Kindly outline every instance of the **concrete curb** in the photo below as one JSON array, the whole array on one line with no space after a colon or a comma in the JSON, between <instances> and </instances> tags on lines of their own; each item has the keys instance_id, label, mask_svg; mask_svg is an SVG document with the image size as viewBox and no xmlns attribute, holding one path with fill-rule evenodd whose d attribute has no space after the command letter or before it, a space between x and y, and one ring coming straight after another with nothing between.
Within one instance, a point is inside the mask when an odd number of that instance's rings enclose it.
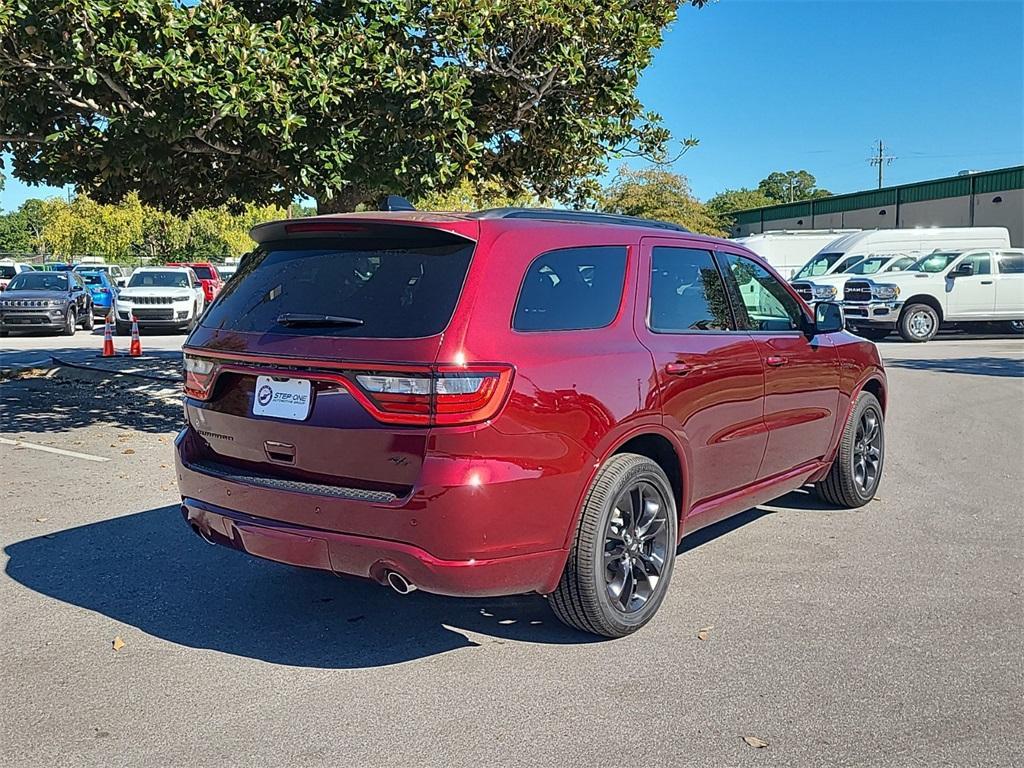
<instances>
[{"instance_id":1,"label":"concrete curb","mask_svg":"<svg viewBox=\"0 0 1024 768\"><path fill-rule=\"evenodd\" d=\"M132 377L145 380L176 384L181 384L183 380L182 375L172 375L121 370L109 364L76 362L62 358L56 355L51 355L51 359L60 367L68 368L90 372ZM145 357L139 359L145 361Z\"/></svg>"}]
</instances>

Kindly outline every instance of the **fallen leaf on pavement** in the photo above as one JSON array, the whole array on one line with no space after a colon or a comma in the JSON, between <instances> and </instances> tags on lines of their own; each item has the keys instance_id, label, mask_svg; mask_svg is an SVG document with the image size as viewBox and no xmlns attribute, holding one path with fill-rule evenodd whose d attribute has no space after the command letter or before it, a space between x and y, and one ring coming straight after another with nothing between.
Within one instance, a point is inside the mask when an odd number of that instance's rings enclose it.
<instances>
[{"instance_id":1,"label":"fallen leaf on pavement","mask_svg":"<svg viewBox=\"0 0 1024 768\"><path fill-rule=\"evenodd\" d=\"M128 454L126 455L134 454L136 450L129 448L122 451L122 454Z\"/></svg>"},{"instance_id":2,"label":"fallen leaf on pavement","mask_svg":"<svg viewBox=\"0 0 1024 768\"><path fill-rule=\"evenodd\" d=\"M757 749L769 747L769 743L755 736L742 736L743 740L751 747Z\"/></svg>"},{"instance_id":3,"label":"fallen leaf on pavement","mask_svg":"<svg viewBox=\"0 0 1024 768\"><path fill-rule=\"evenodd\" d=\"M704 641L708 638L710 631L714 629L714 625L710 625L702 628L698 630L697 637L700 640Z\"/></svg>"},{"instance_id":4,"label":"fallen leaf on pavement","mask_svg":"<svg viewBox=\"0 0 1024 768\"><path fill-rule=\"evenodd\" d=\"M114 651L119 651L125 646L125 642L123 640L120 636L116 636L112 642L112 647Z\"/></svg>"},{"instance_id":5,"label":"fallen leaf on pavement","mask_svg":"<svg viewBox=\"0 0 1024 768\"><path fill-rule=\"evenodd\" d=\"M49 519L46 517L37 517L36 519L35 517L35 522L41 523L46 521Z\"/></svg>"}]
</instances>

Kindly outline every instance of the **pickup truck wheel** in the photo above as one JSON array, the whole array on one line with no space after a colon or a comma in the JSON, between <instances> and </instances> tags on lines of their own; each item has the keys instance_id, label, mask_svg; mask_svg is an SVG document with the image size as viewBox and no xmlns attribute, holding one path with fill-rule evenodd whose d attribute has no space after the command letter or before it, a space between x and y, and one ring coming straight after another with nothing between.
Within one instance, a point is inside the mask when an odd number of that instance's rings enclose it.
<instances>
[{"instance_id":1,"label":"pickup truck wheel","mask_svg":"<svg viewBox=\"0 0 1024 768\"><path fill-rule=\"evenodd\" d=\"M827 476L816 484L816 491L823 500L838 507L857 508L868 503L874 496L880 480L884 461L884 423L881 406L874 395L868 392L861 392L844 428L835 459Z\"/></svg>"},{"instance_id":2,"label":"pickup truck wheel","mask_svg":"<svg viewBox=\"0 0 1024 768\"><path fill-rule=\"evenodd\" d=\"M926 342L933 338L938 331L940 322L938 314L934 308L926 304L914 304L904 308L899 321L899 331L902 338L909 342Z\"/></svg>"},{"instance_id":3,"label":"pickup truck wheel","mask_svg":"<svg viewBox=\"0 0 1024 768\"><path fill-rule=\"evenodd\" d=\"M673 569L677 542L678 516L673 492L668 479L659 465L645 456L625 453L612 456L599 470L586 498L572 547L558 587L548 598L553 611L562 622L581 631L613 638L623 637L639 629L651 619L664 599Z\"/></svg>"}]
</instances>

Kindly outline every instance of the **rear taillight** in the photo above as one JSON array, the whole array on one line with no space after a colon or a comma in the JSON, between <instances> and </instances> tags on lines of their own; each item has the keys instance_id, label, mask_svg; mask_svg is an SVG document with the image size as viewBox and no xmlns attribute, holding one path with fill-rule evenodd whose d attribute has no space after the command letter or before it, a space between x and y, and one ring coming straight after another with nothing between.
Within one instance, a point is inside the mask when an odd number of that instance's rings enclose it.
<instances>
[{"instance_id":1,"label":"rear taillight","mask_svg":"<svg viewBox=\"0 0 1024 768\"><path fill-rule=\"evenodd\" d=\"M493 418L503 405L511 384L513 369L509 366L458 366L437 368L429 373L408 374L394 371L356 374L354 379L368 399L370 408L378 420L389 423L450 425L473 423Z\"/></svg>"},{"instance_id":2,"label":"rear taillight","mask_svg":"<svg viewBox=\"0 0 1024 768\"><path fill-rule=\"evenodd\" d=\"M185 394L196 399L205 400L209 397L214 381L215 362L208 359L185 354L183 367L185 379L184 388Z\"/></svg>"},{"instance_id":3,"label":"rear taillight","mask_svg":"<svg viewBox=\"0 0 1024 768\"><path fill-rule=\"evenodd\" d=\"M476 423L493 418L500 411L510 391L514 370L511 366L502 364L428 367L403 369L396 367L381 370L332 372L322 371L285 372L272 368L254 368L250 365L240 365L227 360L216 360L184 354L185 395L196 399L207 400L211 396L218 374L227 371L248 375L288 376L332 383L346 389L381 423L417 426L446 426Z\"/></svg>"}]
</instances>

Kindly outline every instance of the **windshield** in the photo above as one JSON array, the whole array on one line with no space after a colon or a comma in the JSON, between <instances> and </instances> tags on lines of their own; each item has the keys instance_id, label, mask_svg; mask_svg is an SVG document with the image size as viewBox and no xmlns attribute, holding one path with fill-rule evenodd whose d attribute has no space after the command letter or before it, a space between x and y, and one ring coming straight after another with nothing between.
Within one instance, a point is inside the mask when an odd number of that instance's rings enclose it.
<instances>
[{"instance_id":1,"label":"windshield","mask_svg":"<svg viewBox=\"0 0 1024 768\"><path fill-rule=\"evenodd\" d=\"M877 272L892 258L888 256L870 256L857 263L848 269L847 273L851 274L864 275L873 274Z\"/></svg>"},{"instance_id":2,"label":"windshield","mask_svg":"<svg viewBox=\"0 0 1024 768\"><path fill-rule=\"evenodd\" d=\"M137 287L168 287L185 288L189 287L188 277L186 273L182 272L166 271L155 271L153 272L136 272L131 278L128 287L132 288Z\"/></svg>"},{"instance_id":3,"label":"windshield","mask_svg":"<svg viewBox=\"0 0 1024 768\"><path fill-rule=\"evenodd\" d=\"M19 274L12 279L8 286L9 291L17 290L44 291L68 291L68 275L59 273L33 272L25 272Z\"/></svg>"},{"instance_id":4,"label":"windshield","mask_svg":"<svg viewBox=\"0 0 1024 768\"><path fill-rule=\"evenodd\" d=\"M386 236L315 240L285 241L265 246L248 255L233 278L226 285L202 322L206 327L245 332L392 338L418 338L440 333L450 322L469 264L474 244L434 230L413 231ZM347 324L311 324L304 326L280 323L289 314L350 317L358 322Z\"/></svg>"},{"instance_id":5,"label":"windshield","mask_svg":"<svg viewBox=\"0 0 1024 768\"><path fill-rule=\"evenodd\" d=\"M101 286L104 285L103 277L101 274L94 272L81 272L79 275L86 285L97 285Z\"/></svg>"},{"instance_id":6,"label":"windshield","mask_svg":"<svg viewBox=\"0 0 1024 768\"><path fill-rule=\"evenodd\" d=\"M915 271L920 271L928 273L938 273L944 271L963 251L955 251L943 252L937 251L923 257L907 268L908 270Z\"/></svg>"},{"instance_id":7,"label":"windshield","mask_svg":"<svg viewBox=\"0 0 1024 768\"><path fill-rule=\"evenodd\" d=\"M823 275L842 257L843 253L823 253L815 256L800 269L794 277L796 279Z\"/></svg>"}]
</instances>

